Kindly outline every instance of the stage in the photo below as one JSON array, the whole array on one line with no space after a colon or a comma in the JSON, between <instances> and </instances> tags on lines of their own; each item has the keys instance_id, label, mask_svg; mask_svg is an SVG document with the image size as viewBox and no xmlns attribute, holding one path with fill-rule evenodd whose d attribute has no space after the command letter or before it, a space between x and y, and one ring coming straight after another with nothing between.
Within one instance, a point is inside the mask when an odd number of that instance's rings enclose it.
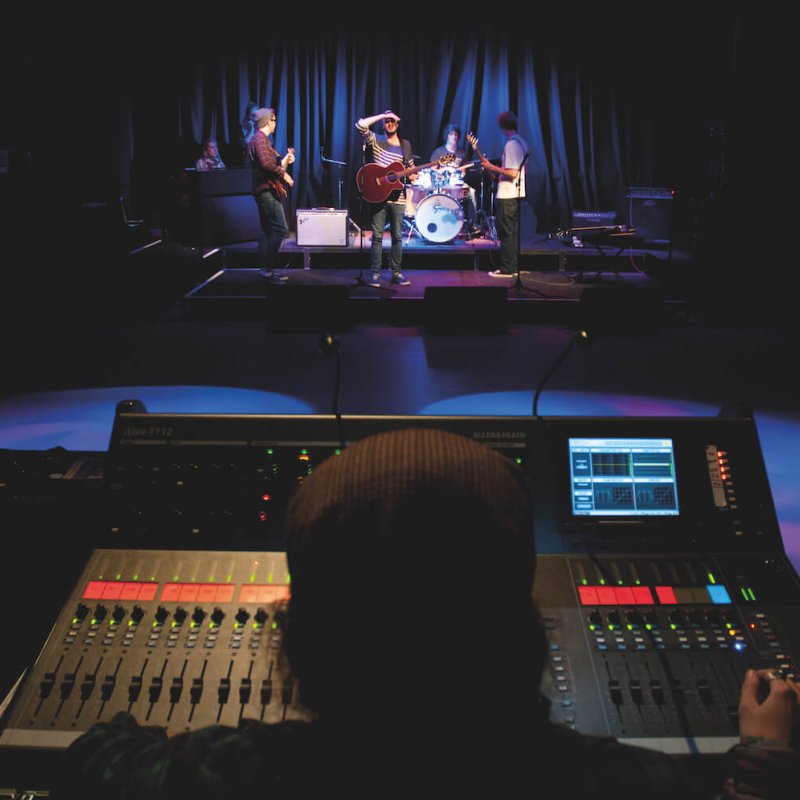
<instances>
[{"instance_id":1,"label":"stage","mask_svg":"<svg viewBox=\"0 0 800 800\"><path fill-rule=\"evenodd\" d=\"M492 303L501 291L508 308L502 313L508 321L571 321L586 290L636 298L658 292L661 299L675 309L683 303L679 276L690 270L694 260L684 251L588 244L577 248L545 234L521 240L519 278L495 278L488 273L499 265L499 243L490 238L459 239L436 245L411 232L404 236L403 271L411 286L392 285L388 268L390 236L384 233L384 264L380 287L369 287L371 232L352 230L346 246L299 246L293 233L285 238L280 250L286 265L280 272L288 279L279 285L262 279L257 268L257 241L213 248L204 252L218 268L184 294L180 312L196 318L265 319L265 305L277 292L286 298L286 288L295 287L292 298L301 313L303 296L311 302L313 290L323 303L348 301L348 317L355 321L417 323L425 320L424 306L433 297L443 307L480 313L482 302ZM312 302L306 310L314 312Z\"/></svg>"}]
</instances>

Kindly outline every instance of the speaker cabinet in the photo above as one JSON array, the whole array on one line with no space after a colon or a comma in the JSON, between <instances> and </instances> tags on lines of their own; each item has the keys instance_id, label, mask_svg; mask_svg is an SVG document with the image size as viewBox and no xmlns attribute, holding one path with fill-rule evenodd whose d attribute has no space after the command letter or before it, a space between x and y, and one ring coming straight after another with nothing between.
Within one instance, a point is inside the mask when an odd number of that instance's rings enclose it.
<instances>
[{"instance_id":1,"label":"speaker cabinet","mask_svg":"<svg viewBox=\"0 0 800 800\"><path fill-rule=\"evenodd\" d=\"M266 301L267 327L270 332L305 332L318 333L342 331L349 327L349 290L347 285L307 285L277 284L269 287Z\"/></svg>"},{"instance_id":2,"label":"speaker cabinet","mask_svg":"<svg viewBox=\"0 0 800 800\"><path fill-rule=\"evenodd\" d=\"M641 238L645 246L670 246L673 238L673 192L669 189L641 189L631 188L628 193L629 211L629 225L636 229L637 236Z\"/></svg>"},{"instance_id":3,"label":"speaker cabinet","mask_svg":"<svg viewBox=\"0 0 800 800\"><path fill-rule=\"evenodd\" d=\"M507 329L507 288L502 286L429 286L425 288L423 304L424 325L427 332L436 333L501 333Z\"/></svg>"}]
</instances>

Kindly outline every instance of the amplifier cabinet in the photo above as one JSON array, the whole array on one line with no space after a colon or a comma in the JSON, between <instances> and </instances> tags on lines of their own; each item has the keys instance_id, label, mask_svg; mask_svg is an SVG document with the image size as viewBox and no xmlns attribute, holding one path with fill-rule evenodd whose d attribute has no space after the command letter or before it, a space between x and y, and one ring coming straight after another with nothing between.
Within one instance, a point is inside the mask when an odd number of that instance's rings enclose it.
<instances>
[{"instance_id":1,"label":"amplifier cabinet","mask_svg":"<svg viewBox=\"0 0 800 800\"><path fill-rule=\"evenodd\" d=\"M298 246L337 246L346 247L348 243L348 213L346 209L329 209L297 209L296 216L296 233Z\"/></svg>"},{"instance_id":2,"label":"amplifier cabinet","mask_svg":"<svg viewBox=\"0 0 800 800\"><path fill-rule=\"evenodd\" d=\"M666 188L642 187L630 187L627 196L629 202L628 217L629 225L636 229L638 235L643 239L646 246L670 246L673 238L673 212L674 190Z\"/></svg>"}]
</instances>

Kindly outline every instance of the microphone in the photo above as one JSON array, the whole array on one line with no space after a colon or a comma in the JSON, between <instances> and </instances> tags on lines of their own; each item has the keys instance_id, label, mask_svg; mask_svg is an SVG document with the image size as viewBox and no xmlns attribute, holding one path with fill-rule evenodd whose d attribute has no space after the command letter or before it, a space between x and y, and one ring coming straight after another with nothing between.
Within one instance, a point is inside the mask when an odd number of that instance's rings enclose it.
<instances>
[{"instance_id":1,"label":"microphone","mask_svg":"<svg viewBox=\"0 0 800 800\"><path fill-rule=\"evenodd\" d=\"M326 356L336 355L336 369L334 381L334 387L331 411L336 420L338 436L340 442L340 446L343 450L346 446L343 429L343 424L339 408L339 403L342 371L341 348L341 344L337 338L330 333L325 333L320 338L318 344L321 352Z\"/></svg>"}]
</instances>

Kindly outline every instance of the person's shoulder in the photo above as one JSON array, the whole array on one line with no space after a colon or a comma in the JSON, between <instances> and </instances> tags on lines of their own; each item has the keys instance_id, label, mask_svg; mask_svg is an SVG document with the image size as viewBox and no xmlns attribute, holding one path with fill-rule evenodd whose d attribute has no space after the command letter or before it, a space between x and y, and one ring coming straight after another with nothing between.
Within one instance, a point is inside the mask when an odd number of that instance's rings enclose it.
<instances>
[{"instance_id":1,"label":"person's shoulder","mask_svg":"<svg viewBox=\"0 0 800 800\"><path fill-rule=\"evenodd\" d=\"M598 787L596 797L634 798L646 797L650 800L680 796L682 800L695 800L701 796L698 788L680 762L666 754L647 748L625 744L612 737L593 736L581 734L563 725L551 723L548 730L548 748L547 761L553 770L560 767L572 769L579 765L581 774L592 776L590 781Z\"/></svg>"}]
</instances>

